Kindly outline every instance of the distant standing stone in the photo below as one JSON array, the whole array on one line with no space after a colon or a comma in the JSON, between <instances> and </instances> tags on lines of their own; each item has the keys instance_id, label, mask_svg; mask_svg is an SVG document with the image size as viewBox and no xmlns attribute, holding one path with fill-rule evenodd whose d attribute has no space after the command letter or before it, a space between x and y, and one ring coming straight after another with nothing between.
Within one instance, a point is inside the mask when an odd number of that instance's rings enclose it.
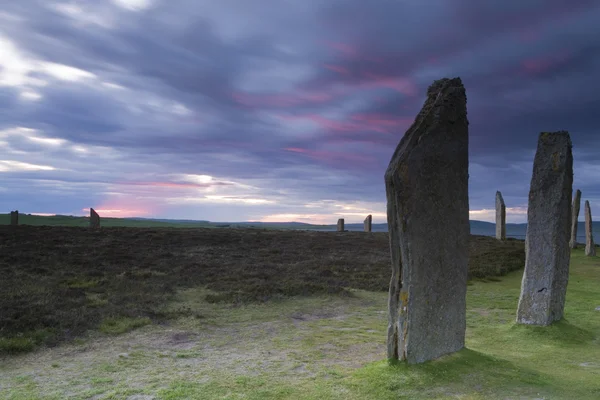
<instances>
[{"instance_id":1,"label":"distant standing stone","mask_svg":"<svg viewBox=\"0 0 600 400\"><path fill-rule=\"evenodd\" d=\"M573 198L572 208L571 227L571 236L569 244L570 248L575 249L577 246L577 241L578 219L580 209L581 191L577 190Z\"/></svg>"},{"instance_id":2,"label":"distant standing stone","mask_svg":"<svg viewBox=\"0 0 600 400\"><path fill-rule=\"evenodd\" d=\"M388 305L387 353L389 359L405 360L409 363L420 363L463 349L465 341L466 319L466 299L469 239L468 156L468 125L465 89L460 78L436 80L428 89L425 104L395 150L385 174L387 210L392 267Z\"/></svg>"},{"instance_id":3,"label":"distant standing stone","mask_svg":"<svg viewBox=\"0 0 600 400\"><path fill-rule=\"evenodd\" d=\"M529 195L528 214L528 224L526 236L526 261L516 319L517 323L536 325L548 325L555 321L562 320L569 273L570 253L571 196L572 191L573 171L572 145L569 133L565 131L557 132L542 132L539 137L534 162Z\"/></svg>"},{"instance_id":4,"label":"distant standing stone","mask_svg":"<svg viewBox=\"0 0 600 400\"><path fill-rule=\"evenodd\" d=\"M368 215L364 221L364 231L367 232L371 232L372 230L372 215Z\"/></svg>"},{"instance_id":5,"label":"distant standing stone","mask_svg":"<svg viewBox=\"0 0 600 400\"><path fill-rule=\"evenodd\" d=\"M100 218L96 211L92 208L90 208L90 227L93 228L99 228L100 226Z\"/></svg>"},{"instance_id":6,"label":"distant standing stone","mask_svg":"<svg viewBox=\"0 0 600 400\"><path fill-rule=\"evenodd\" d=\"M506 209L504 201L501 192L497 190L496 195L496 200L495 204L496 210L496 238L499 240L506 240Z\"/></svg>"},{"instance_id":7,"label":"distant standing stone","mask_svg":"<svg viewBox=\"0 0 600 400\"><path fill-rule=\"evenodd\" d=\"M589 201L586 200L585 205L584 214L585 212L585 223L586 239L586 243L585 252L586 256L596 256L595 246L593 238L592 221L591 209L590 206Z\"/></svg>"},{"instance_id":8,"label":"distant standing stone","mask_svg":"<svg viewBox=\"0 0 600 400\"><path fill-rule=\"evenodd\" d=\"M337 231L340 232L344 232L344 220L343 218L339 218L337 224Z\"/></svg>"},{"instance_id":9,"label":"distant standing stone","mask_svg":"<svg viewBox=\"0 0 600 400\"><path fill-rule=\"evenodd\" d=\"M16 226L20 223L18 222L19 218L19 214L18 210L14 210L16 211L11 211L10 216L11 218L10 223L12 226Z\"/></svg>"}]
</instances>

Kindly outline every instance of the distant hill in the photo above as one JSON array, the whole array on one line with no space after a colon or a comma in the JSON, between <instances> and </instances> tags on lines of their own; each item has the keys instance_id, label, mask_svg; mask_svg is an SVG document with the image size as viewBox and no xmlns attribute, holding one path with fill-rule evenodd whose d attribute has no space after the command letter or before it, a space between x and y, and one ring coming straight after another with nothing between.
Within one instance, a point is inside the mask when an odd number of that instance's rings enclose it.
<instances>
[{"instance_id":1,"label":"distant hill","mask_svg":"<svg viewBox=\"0 0 600 400\"><path fill-rule=\"evenodd\" d=\"M133 218L119 218L101 217L101 225L105 227L165 227L188 228L245 228L268 229L291 229L304 230L333 231L337 229L336 224L326 225L318 225L299 222L214 222L203 220L173 219ZM41 216L25 214L19 214L19 223L23 225L76 226L89 226L89 217L59 215L53 216ZM470 220L471 235L495 236L495 224L483 221ZM517 224L507 223L507 237L521 239L525 238L527 227L526 223ZM345 229L349 231L363 231L363 223L345 223ZM578 228L578 242L585 242L585 231L584 222L580 220ZM372 232L388 232L387 223L372 224ZM0 214L0 225L8 225L10 221L10 214ZM596 238L600 238L600 224L594 225L594 234Z\"/></svg>"}]
</instances>

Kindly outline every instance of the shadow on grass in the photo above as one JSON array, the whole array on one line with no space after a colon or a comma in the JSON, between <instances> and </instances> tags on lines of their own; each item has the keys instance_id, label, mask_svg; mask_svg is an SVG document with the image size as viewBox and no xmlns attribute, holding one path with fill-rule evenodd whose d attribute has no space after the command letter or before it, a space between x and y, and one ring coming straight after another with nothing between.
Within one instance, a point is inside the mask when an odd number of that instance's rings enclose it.
<instances>
[{"instance_id":1,"label":"shadow on grass","mask_svg":"<svg viewBox=\"0 0 600 400\"><path fill-rule=\"evenodd\" d=\"M570 345L579 344L584 344L595 340L595 333L572 324L565 319L563 319L548 326L541 326L518 324L515 323L510 329L511 333L518 335L527 337L531 340L537 343L544 341L560 342L560 344Z\"/></svg>"},{"instance_id":2,"label":"shadow on grass","mask_svg":"<svg viewBox=\"0 0 600 400\"><path fill-rule=\"evenodd\" d=\"M349 382L352 389L360 392L369 393L376 398L430 398L439 396L476 395L494 399L498 395L517 395L539 394L542 389L551 389L554 385L552 378L531 369L521 367L510 361L465 348L458 352L421 364L409 364L399 361L380 361L369 365L355 372Z\"/></svg>"}]
</instances>

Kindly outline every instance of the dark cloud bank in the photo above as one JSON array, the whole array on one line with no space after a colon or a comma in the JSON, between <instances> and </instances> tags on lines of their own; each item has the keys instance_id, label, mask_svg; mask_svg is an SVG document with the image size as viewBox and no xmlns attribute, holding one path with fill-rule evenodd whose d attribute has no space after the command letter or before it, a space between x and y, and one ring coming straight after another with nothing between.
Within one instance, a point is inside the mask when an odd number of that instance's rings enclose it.
<instances>
[{"instance_id":1,"label":"dark cloud bank","mask_svg":"<svg viewBox=\"0 0 600 400\"><path fill-rule=\"evenodd\" d=\"M131 0L64 2L25 0L0 4L0 161L2 208L36 212L77 213L92 205L114 215L132 214L217 220L282 219L333 221L339 215L356 222L371 212L379 223L385 216L383 174L395 146L421 107L427 86L436 78L460 76L467 89L470 130L470 199L473 219L490 219L496 189L502 191L507 204L509 221L524 222L534 152L539 131L570 130L574 146L575 183L596 208L600 206L600 135L596 134L600 125L600 2L583 0L532 0L517 2L479 2L468 0L396 1L249 1Z\"/></svg>"}]
</instances>

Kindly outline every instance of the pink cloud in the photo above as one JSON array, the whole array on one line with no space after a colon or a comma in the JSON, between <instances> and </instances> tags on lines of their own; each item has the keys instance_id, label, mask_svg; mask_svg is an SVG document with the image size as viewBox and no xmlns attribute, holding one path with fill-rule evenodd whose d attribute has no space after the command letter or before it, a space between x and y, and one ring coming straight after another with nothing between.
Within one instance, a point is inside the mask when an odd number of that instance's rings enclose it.
<instances>
[{"instance_id":1,"label":"pink cloud","mask_svg":"<svg viewBox=\"0 0 600 400\"><path fill-rule=\"evenodd\" d=\"M541 35L537 32L530 29L522 29L522 30L518 32L518 38L520 42L525 43L530 43L538 41L540 39Z\"/></svg>"},{"instance_id":2,"label":"pink cloud","mask_svg":"<svg viewBox=\"0 0 600 400\"><path fill-rule=\"evenodd\" d=\"M350 57L354 57L358 56L359 52L357 48L353 46L343 43L338 42L324 41L325 45L337 51L338 52Z\"/></svg>"},{"instance_id":3,"label":"pink cloud","mask_svg":"<svg viewBox=\"0 0 600 400\"><path fill-rule=\"evenodd\" d=\"M339 152L316 150L311 150L303 148L293 147L289 147L284 149L285 151L302 154L316 160L325 162L329 164L337 164L340 162L344 163L361 164L372 163L375 159L361 155L343 152Z\"/></svg>"},{"instance_id":4,"label":"pink cloud","mask_svg":"<svg viewBox=\"0 0 600 400\"><path fill-rule=\"evenodd\" d=\"M233 99L238 103L250 107L262 106L277 107L286 107L295 106L303 104L317 104L324 103L333 99L334 97L331 93L312 91L300 91L295 93L273 94L253 94L241 92L236 92L232 94Z\"/></svg>"},{"instance_id":5,"label":"pink cloud","mask_svg":"<svg viewBox=\"0 0 600 400\"><path fill-rule=\"evenodd\" d=\"M213 186L226 186L231 184L224 182L195 183L166 182L119 182L119 184L125 185L144 186L156 188L162 188L160 187L175 189L188 189L207 188Z\"/></svg>"},{"instance_id":6,"label":"pink cloud","mask_svg":"<svg viewBox=\"0 0 600 400\"><path fill-rule=\"evenodd\" d=\"M346 68L339 66L335 65L325 64L324 67L325 68L335 72L337 72L341 74L348 75L349 73L349 72Z\"/></svg>"},{"instance_id":7,"label":"pink cloud","mask_svg":"<svg viewBox=\"0 0 600 400\"><path fill-rule=\"evenodd\" d=\"M383 87L388 88L409 96L414 96L417 92L417 85L411 80L406 78L391 76L380 75L375 73L365 72L363 75L369 79L360 85L360 86L368 88Z\"/></svg>"},{"instance_id":8,"label":"pink cloud","mask_svg":"<svg viewBox=\"0 0 600 400\"><path fill-rule=\"evenodd\" d=\"M563 50L559 52L545 57L529 58L522 61L522 67L524 72L531 74L537 74L545 72L555 67L563 64L569 59L570 55L568 51Z\"/></svg>"},{"instance_id":9,"label":"pink cloud","mask_svg":"<svg viewBox=\"0 0 600 400\"><path fill-rule=\"evenodd\" d=\"M385 114L367 113L358 113L349 116L346 120L337 120L326 118L317 114L311 114L296 116L281 116L281 118L289 120L309 120L325 130L337 132L363 132L372 131L386 134L391 133L395 133L400 128L410 126L414 119L406 117L397 117Z\"/></svg>"}]
</instances>

